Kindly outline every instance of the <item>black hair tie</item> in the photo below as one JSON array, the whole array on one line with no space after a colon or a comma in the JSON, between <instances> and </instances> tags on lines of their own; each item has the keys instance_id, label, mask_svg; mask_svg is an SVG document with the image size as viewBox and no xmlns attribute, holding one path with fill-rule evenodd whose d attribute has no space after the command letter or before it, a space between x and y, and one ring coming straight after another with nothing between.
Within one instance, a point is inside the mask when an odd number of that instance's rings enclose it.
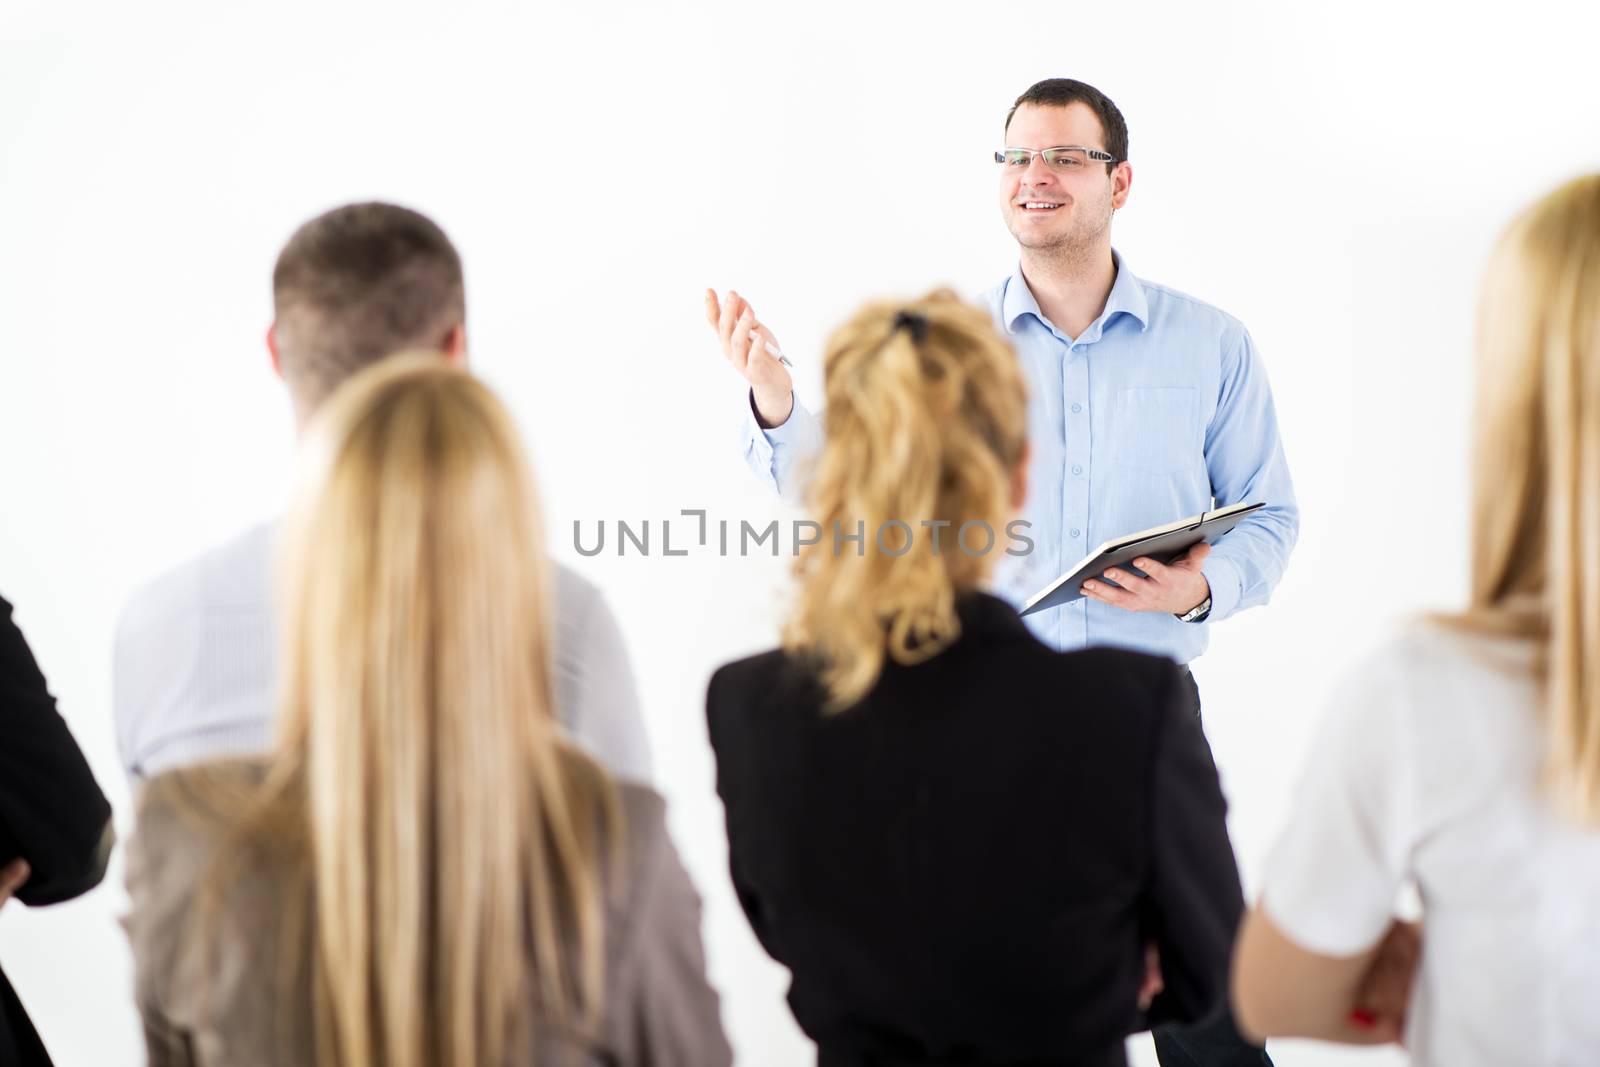
<instances>
[{"instance_id":1,"label":"black hair tie","mask_svg":"<svg viewBox=\"0 0 1600 1067\"><path fill-rule=\"evenodd\" d=\"M904 328L910 335L914 343L920 344L924 342L927 333L928 323L926 318L917 312L902 309L895 317L892 329L897 330Z\"/></svg>"}]
</instances>

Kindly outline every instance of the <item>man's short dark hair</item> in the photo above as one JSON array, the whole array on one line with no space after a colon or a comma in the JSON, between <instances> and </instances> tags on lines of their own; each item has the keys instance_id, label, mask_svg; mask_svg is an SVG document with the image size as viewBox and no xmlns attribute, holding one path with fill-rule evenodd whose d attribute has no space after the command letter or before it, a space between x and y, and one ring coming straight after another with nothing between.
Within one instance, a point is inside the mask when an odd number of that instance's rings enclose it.
<instances>
[{"instance_id":1,"label":"man's short dark hair","mask_svg":"<svg viewBox=\"0 0 1600 1067\"><path fill-rule=\"evenodd\" d=\"M295 232L279 255L273 275L276 335L283 374L302 412L313 409L346 378L381 358L407 349L443 349L452 329L463 324L465 311L462 265L457 251L440 227L419 212L387 203L372 202L341 206L308 221Z\"/></svg>"},{"instance_id":2,"label":"man's short dark hair","mask_svg":"<svg viewBox=\"0 0 1600 1067\"><path fill-rule=\"evenodd\" d=\"M1108 174L1116 163L1128 160L1128 131L1123 115L1114 103L1100 91L1084 82L1063 78L1054 78L1037 82L1018 97L1005 118L1005 131L1019 107L1025 104L1064 107L1074 103L1083 103L1095 113L1101 126L1104 139L1103 149L1114 157L1114 163L1107 164Z\"/></svg>"}]
</instances>

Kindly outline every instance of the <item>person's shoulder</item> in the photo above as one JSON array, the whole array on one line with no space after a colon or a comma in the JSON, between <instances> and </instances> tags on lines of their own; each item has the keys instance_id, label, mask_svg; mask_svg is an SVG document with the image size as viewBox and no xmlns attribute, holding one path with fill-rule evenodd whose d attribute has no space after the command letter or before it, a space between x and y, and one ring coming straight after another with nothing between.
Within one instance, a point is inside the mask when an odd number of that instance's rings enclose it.
<instances>
[{"instance_id":1,"label":"person's shoulder","mask_svg":"<svg viewBox=\"0 0 1600 1067\"><path fill-rule=\"evenodd\" d=\"M1152 324L1160 324L1213 334L1225 342L1236 342L1248 332L1240 319L1215 305L1174 287L1141 278L1137 280L1144 293Z\"/></svg>"},{"instance_id":2,"label":"person's shoulder","mask_svg":"<svg viewBox=\"0 0 1600 1067\"><path fill-rule=\"evenodd\" d=\"M608 854L604 865L609 924L620 924L625 929L630 917L638 911L640 898L655 878L666 851L673 847L666 820L667 801L650 786L619 780L610 780L615 802L615 820L611 827L616 836L607 843Z\"/></svg>"},{"instance_id":3,"label":"person's shoulder","mask_svg":"<svg viewBox=\"0 0 1600 1067\"><path fill-rule=\"evenodd\" d=\"M1242 324L1238 318L1209 302L1177 288L1141 277L1137 280L1144 291L1147 301L1169 305L1176 310L1196 316L1211 319L1218 323L1242 329Z\"/></svg>"},{"instance_id":4,"label":"person's shoulder","mask_svg":"<svg viewBox=\"0 0 1600 1067\"><path fill-rule=\"evenodd\" d=\"M243 819L250 812L268 772L266 760L228 760L163 773L150 780L139 795L137 825L125 851L125 880L131 907L121 920L133 949L137 985L177 1023L194 1026L195 1005L235 1003L244 972L229 967L219 974L212 967L210 950L227 941L242 958L257 960L283 922L291 878L306 879L304 826L269 837L240 835Z\"/></svg>"},{"instance_id":5,"label":"person's shoulder","mask_svg":"<svg viewBox=\"0 0 1600 1067\"><path fill-rule=\"evenodd\" d=\"M138 796L136 829L129 842L126 869L127 885L137 913L145 915L181 915L193 900L266 775L266 763L261 760L227 760L165 772L147 782Z\"/></svg>"},{"instance_id":6,"label":"person's shoulder","mask_svg":"<svg viewBox=\"0 0 1600 1067\"><path fill-rule=\"evenodd\" d=\"M563 659L579 662L586 660L604 661L621 643L621 630L614 611L600 586L568 565L552 559L550 566L551 594L557 633L557 651Z\"/></svg>"},{"instance_id":7,"label":"person's shoulder","mask_svg":"<svg viewBox=\"0 0 1600 1067\"><path fill-rule=\"evenodd\" d=\"M1168 706L1181 703L1175 696L1183 684L1183 668L1168 657L1125 648L1103 646L1067 651L1056 651L1046 647L1041 658L1045 669L1055 674L1054 684L1064 691L1080 695L1084 707L1095 707L1113 717L1141 717L1148 726L1160 722L1160 712Z\"/></svg>"},{"instance_id":8,"label":"person's shoulder","mask_svg":"<svg viewBox=\"0 0 1600 1067\"><path fill-rule=\"evenodd\" d=\"M586 611L594 605L603 602L603 594L597 585L570 566L553 558L550 562L550 572L553 584L554 596L559 610Z\"/></svg>"},{"instance_id":9,"label":"person's shoulder","mask_svg":"<svg viewBox=\"0 0 1600 1067\"><path fill-rule=\"evenodd\" d=\"M665 830L665 800L650 786L614 776L592 756L574 743L568 742L559 748L560 771L577 812L587 812L594 817L602 839L614 829L621 829L620 850L625 861L647 849L654 837Z\"/></svg>"},{"instance_id":10,"label":"person's shoulder","mask_svg":"<svg viewBox=\"0 0 1600 1067\"><path fill-rule=\"evenodd\" d=\"M781 648L775 648L723 664L714 671L708 683L707 700L708 711L714 716L731 707L746 705L754 698L775 696L808 677L790 654Z\"/></svg>"},{"instance_id":11,"label":"person's shoulder","mask_svg":"<svg viewBox=\"0 0 1600 1067\"><path fill-rule=\"evenodd\" d=\"M143 786L137 799L137 832L147 840L203 852L214 846L241 815L265 779L268 765L264 758L236 758L209 762L158 773Z\"/></svg>"},{"instance_id":12,"label":"person's shoulder","mask_svg":"<svg viewBox=\"0 0 1600 1067\"><path fill-rule=\"evenodd\" d=\"M1158 690L1174 684L1183 669L1169 657L1117 646L1098 646L1059 652L1038 642L1033 658L1040 670L1051 672L1064 679L1069 678L1075 683L1098 687L1113 686L1123 689Z\"/></svg>"},{"instance_id":13,"label":"person's shoulder","mask_svg":"<svg viewBox=\"0 0 1600 1067\"><path fill-rule=\"evenodd\" d=\"M266 608L270 598L270 573L272 546L278 524L266 521L174 565L145 582L127 600L120 615L117 630L119 642L135 638L144 633L163 630L178 622L191 620L209 605L227 608Z\"/></svg>"},{"instance_id":14,"label":"person's shoulder","mask_svg":"<svg viewBox=\"0 0 1600 1067\"><path fill-rule=\"evenodd\" d=\"M1029 732L1071 738L1091 732L1109 744L1116 738L1150 737L1159 730L1168 707L1193 704L1185 694L1182 668L1168 657L1121 647L1099 646L1063 651L1054 649L1028 633L1020 640L1014 638L972 647L960 666L960 673L1003 698L994 714ZM1058 694L1051 700L1036 699L1038 694Z\"/></svg>"},{"instance_id":15,"label":"person's shoulder","mask_svg":"<svg viewBox=\"0 0 1600 1067\"><path fill-rule=\"evenodd\" d=\"M711 680L712 690L719 688L735 691L742 690L753 684L767 682L792 671L794 665L789 654L780 648L774 648L723 664L714 671Z\"/></svg>"},{"instance_id":16,"label":"person's shoulder","mask_svg":"<svg viewBox=\"0 0 1600 1067\"><path fill-rule=\"evenodd\" d=\"M1415 618L1392 625L1355 660L1344 674L1339 705L1362 707L1368 716L1402 716L1418 734L1464 737L1474 732L1468 725L1489 726L1498 709L1515 725L1531 722L1527 706L1536 699L1540 647L1531 640L1486 632L1442 618Z\"/></svg>"},{"instance_id":17,"label":"person's shoulder","mask_svg":"<svg viewBox=\"0 0 1600 1067\"><path fill-rule=\"evenodd\" d=\"M660 842L667 839L666 812L666 800L652 786L619 780L615 786L619 812L629 853L636 856L648 853L658 846Z\"/></svg>"},{"instance_id":18,"label":"person's shoulder","mask_svg":"<svg viewBox=\"0 0 1600 1067\"><path fill-rule=\"evenodd\" d=\"M771 727L780 723L820 722L816 713L824 699L813 672L806 670L785 650L777 648L730 662L716 669L709 680L706 695L707 728L713 749L719 751L745 747L752 735L750 725L759 724L757 734L772 738Z\"/></svg>"}]
</instances>

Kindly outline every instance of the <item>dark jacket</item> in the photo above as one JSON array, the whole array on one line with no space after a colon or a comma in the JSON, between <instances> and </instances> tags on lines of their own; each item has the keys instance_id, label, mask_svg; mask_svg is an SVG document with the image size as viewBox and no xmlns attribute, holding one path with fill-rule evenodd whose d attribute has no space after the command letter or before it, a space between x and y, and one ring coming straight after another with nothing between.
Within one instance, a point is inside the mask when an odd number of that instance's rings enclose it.
<instances>
[{"instance_id":1,"label":"dark jacket","mask_svg":"<svg viewBox=\"0 0 1600 1067\"><path fill-rule=\"evenodd\" d=\"M111 846L110 807L57 709L44 677L12 615L12 605L0 597L0 866L22 856L33 869L28 881L13 895L25 905L51 904L80 895L95 886L103 877ZM4 975L0 973L0 1065L50 1064L43 1046Z\"/></svg>"},{"instance_id":2,"label":"dark jacket","mask_svg":"<svg viewBox=\"0 0 1600 1067\"><path fill-rule=\"evenodd\" d=\"M862 702L834 716L821 712L824 696L812 675L777 650L725 666L710 680L708 714L737 894L764 948L793 973L789 1003L824 1065L977 1064L1121 1064L1125 1035L1157 1022L1195 1020L1223 1002L1231 943L1243 905L1218 779L1185 676L1172 661L1111 648L1059 654L1033 638L1011 606L975 593L959 603L962 637L920 666L890 664ZM1166 987L1146 1016L1136 1009L1146 940L1158 944Z\"/></svg>"}]
</instances>

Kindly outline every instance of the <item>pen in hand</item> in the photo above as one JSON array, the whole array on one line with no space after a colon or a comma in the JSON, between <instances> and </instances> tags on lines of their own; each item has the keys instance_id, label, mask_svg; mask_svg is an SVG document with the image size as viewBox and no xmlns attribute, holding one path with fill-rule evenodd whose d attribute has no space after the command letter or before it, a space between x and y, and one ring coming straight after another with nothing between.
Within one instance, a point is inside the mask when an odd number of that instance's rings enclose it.
<instances>
[{"instance_id":1,"label":"pen in hand","mask_svg":"<svg viewBox=\"0 0 1600 1067\"><path fill-rule=\"evenodd\" d=\"M762 340L758 331L752 330L750 334L751 341L761 340L765 350L785 366L792 369L794 365L786 355L777 347L769 341Z\"/></svg>"}]
</instances>

